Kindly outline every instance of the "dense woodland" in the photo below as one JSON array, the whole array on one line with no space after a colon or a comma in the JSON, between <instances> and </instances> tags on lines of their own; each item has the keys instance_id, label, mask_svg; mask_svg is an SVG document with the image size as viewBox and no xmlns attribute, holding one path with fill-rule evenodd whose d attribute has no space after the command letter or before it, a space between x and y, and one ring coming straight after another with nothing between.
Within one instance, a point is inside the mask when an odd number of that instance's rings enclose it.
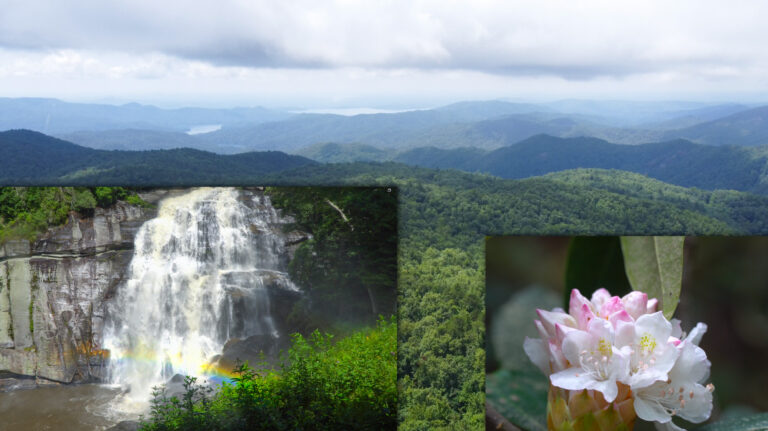
<instances>
[{"instance_id":1,"label":"dense woodland","mask_svg":"<svg viewBox=\"0 0 768 431\"><path fill-rule=\"evenodd\" d=\"M374 323L379 315L392 316L396 309L397 265L397 190L390 188L372 188L272 187L267 190L275 206L282 209L295 218L294 227L312 234L312 238L301 244L289 266L289 276L309 293L294 309L290 316L298 328L330 327L337 321L364 323Z\"/></svg>"}]
</instances>

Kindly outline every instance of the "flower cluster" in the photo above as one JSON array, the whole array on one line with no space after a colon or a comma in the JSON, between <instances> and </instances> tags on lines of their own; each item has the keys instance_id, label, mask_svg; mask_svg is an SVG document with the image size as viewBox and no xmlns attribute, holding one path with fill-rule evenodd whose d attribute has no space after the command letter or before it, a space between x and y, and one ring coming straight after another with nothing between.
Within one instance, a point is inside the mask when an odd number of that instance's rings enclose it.
<instances>
[{"instance_id":1,"label":"flower cluster","mask_svg":"<svg viewBox=\"0 0 768 431\"><path fill-rule=\"evenodd\" d=\"M569 391L599 392L606 403L619 402L620 392L630 400L637 417L658 423L657 428L680 430L671 420L674 415L695 423L709 419L712 407L712 385L702 385L709 375L710 364L705 353L698 345L707 328L705 324L699 323L686 335L682 332L679 319L668 321L661 311L657 311L658 301L641 292L632 292L622 298L610 295L606 289L598 289L589 301L575 288L571 293L569 310L555 309L551 311L537 310L539 318L535 322L542 339L525 338L524 349L529 357L550 379L552 386Z\"/></svg>"}]
</instances>

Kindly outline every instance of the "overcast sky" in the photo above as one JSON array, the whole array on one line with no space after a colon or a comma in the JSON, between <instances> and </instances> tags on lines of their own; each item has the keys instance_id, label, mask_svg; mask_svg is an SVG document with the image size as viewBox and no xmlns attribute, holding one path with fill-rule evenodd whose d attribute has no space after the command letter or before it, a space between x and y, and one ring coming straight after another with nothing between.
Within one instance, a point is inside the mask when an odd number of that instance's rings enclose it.
<instances>
[{"instance_id":1,"label":"overcast sky","mask_svg":"<svg viewBox=\"0 0 768 431\"><path fill-rule=\"evenodd\" d=\"M426 107L458 100L482 99L555 100L563 98L768 101L768 25L768 2L703 0L685 1L548 0L514 1L354 1L162 0L84 0L52 1L3 0L0 15L0 97L56 97L74 101L135 101L171 106L186 104L217 106L242 105L290 106L310 108L356 106L379 107Z\"/></svg>"}]
</instances>

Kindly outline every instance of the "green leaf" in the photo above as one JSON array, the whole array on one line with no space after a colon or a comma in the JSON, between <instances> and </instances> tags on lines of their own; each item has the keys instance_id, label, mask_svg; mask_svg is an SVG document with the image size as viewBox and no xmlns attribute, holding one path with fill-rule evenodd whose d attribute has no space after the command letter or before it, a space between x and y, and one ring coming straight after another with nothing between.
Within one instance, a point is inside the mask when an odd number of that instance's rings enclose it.
<instances>
[{"instance_id":1,"label":"green leaf","mask_svg":"<svg viewBox=\"0 0 768 431\"><path fill-rule=\"evenodd\" d=\"M657 298L666 318L671 318L678 304L682 280L684 237L662 236L642 236L638 237L621 237L621 247L623 251L626 273L633 290L645 292L649 298Z\"/></svg>"},{"instance_id":2,"label":"green leaf","mask_svg":"<svg viewBox=\"0 0 768 431\"><path fill-rule=\"evenodd\" d=\"M540 286L532 285L514 294L498 311L491 324L491 329L489 339L493 352L503 368L518 369L531 363L523 349L523 344L526 336L533 338L540 337L534 322L537 317L535 309L539 308L549 310L558 306L560 296Z\"/></svg>"},{"instance_id":3,"label":"green leaf","mask_svg":"<svg viewBox=\"0 0 768 431\"><path fill-rule=\"evenodd\" d=\"M618 237L599 237L574 237L569 246L565 278L564 307L567 311L571 289L578 289L585 296L589 298L593 292L599 288L604 287L613 295L622 296L632 290L624 269L621 245Z\"/></svg>"},{"instance_id":4,"label":"green leaf","mask_svg":"<svg viewBox=\"0 0 768 431\"><path fill-rule=\"evenodd\" d=\"M529 431L547 431L546 416L547 395L549 387L549 380L536 367L531 366L523 370L503 370L487 375L486 382L486 399L497 411L511 422Z\"/></svg>"},{"instance_id":5,"label":"green leaf","mask_svg":"<svg viewBox=\"0 0 768 431\"><path fill-rule=\"evenodd\" d=\"M716 422L697 429L700 431L758 431L768 429L768 413L762 413L754 415Z\"/></svg>"}]
</instances>

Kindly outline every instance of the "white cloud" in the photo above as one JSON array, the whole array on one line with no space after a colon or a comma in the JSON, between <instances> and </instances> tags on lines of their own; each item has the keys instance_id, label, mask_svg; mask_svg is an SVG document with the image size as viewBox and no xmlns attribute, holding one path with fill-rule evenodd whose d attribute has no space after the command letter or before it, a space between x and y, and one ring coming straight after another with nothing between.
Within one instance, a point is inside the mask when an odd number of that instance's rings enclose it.
<instances>
[{"instance_id":1,"label":"white cloud","mask_svg":"<svg viewBox=\"0 0 768 431\"><path fill-rule=\"evenodd\" d=\"M124 80L123 88L111 87L111 91L181 88L186 80L206 80L206 85L224 90L236 84L249 86L242 91L250 94L304 88L307 93L325 94L330 87L347 95L371 93L361 82L385 91L414 91L421 94L482 92L496 84L497 98L518 91L604 92L615 89L624 93L702 91L765 91L768 57L762 41L768 40L768 29L760 20L768 14L768 3L740 1L726 3L714 0L659 1L572 0L468 1L442 0L384 1L277 1L223 0L197 3L189 0L37 1L6 0L0 19L0 77L31 81L92 83ZM297 81L285 84L286 75ZM12 83L0 83L0 90Z\"/></svg>"}]
</instances>

